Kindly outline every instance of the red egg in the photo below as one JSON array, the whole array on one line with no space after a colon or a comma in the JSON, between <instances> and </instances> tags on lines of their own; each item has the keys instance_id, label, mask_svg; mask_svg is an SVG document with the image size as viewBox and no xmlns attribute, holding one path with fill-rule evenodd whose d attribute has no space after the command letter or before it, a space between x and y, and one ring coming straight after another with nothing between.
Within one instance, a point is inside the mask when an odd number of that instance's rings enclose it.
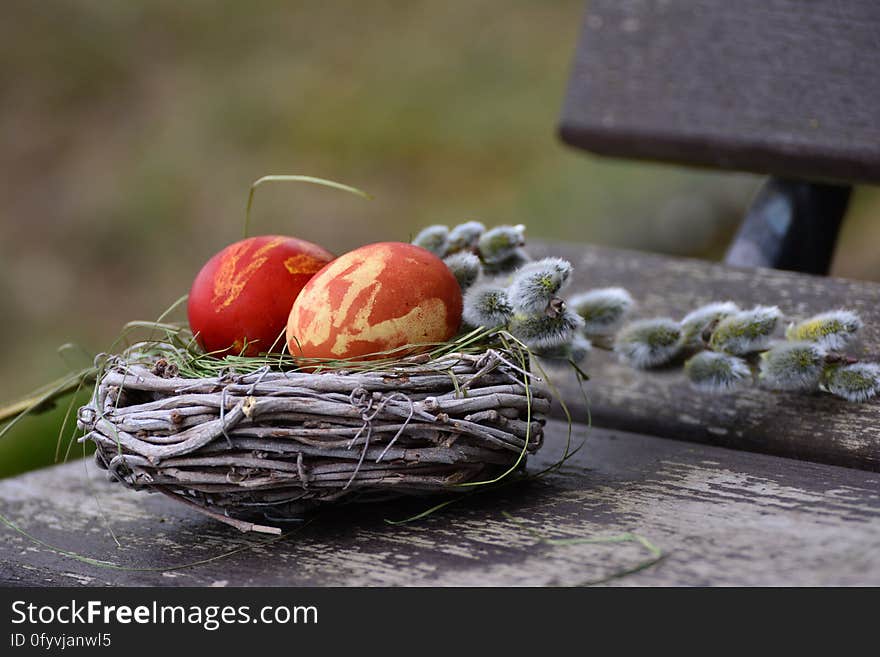
<instances>
[{"instance_id":1,"label":"red egg","mask_svg":"<svg viewBox=\"0 0 880 657\"><path fill-rule=\"evenodd\" d=\"M188 298L188 316L191 329L202 347L209 352L243 353L250 356L270 351L274 343L276 352L283 346L283 338L279 339L284 329L294 300L313 275L333 259L333 255L318 245L291 237L270 235L248 238L230 245L212 257L203 267L195 278Z\"/></svg>"},{"instance_id":2,"label":"red egg","mask_svg":"<svg viewBox=\"0 0 880 657\"><path fill-rule=\"evenodd\" d=\"M392 350L407 345L447 341L459 331L462 311L462 294L456 279L444 262L423 248L404 243L386 242L364 246L341 256L325 267L309 281L293 305L287 327L288 348L291 354L311 358L345 359Z\"/></svg>"}]
</instances>

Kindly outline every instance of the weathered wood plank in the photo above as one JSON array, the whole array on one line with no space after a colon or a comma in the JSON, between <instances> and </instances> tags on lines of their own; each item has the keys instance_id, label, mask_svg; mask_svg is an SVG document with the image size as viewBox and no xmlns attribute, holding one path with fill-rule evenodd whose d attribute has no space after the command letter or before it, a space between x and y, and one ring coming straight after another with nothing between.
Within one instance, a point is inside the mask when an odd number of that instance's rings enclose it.
<instances>
[{"instance_id":1,"label":"weathered wood plank","mask_svg":"<svg viewBox=\"0 0 880 657\"><path fill-rule=\"evenodd\" d=\"M585 366L593 378L586 386L595 424L620 429L871 470L880 470L880 399L855 405L828 395L766 392L753 389L727 395L711 395L693 391L680 371L638 372L618 363L614 355L594 350ZM569 258L576 268L570 291L613 285L627 287L639 305L634 316L669 316L678 319L699 305L715 300L733 300L741 305L762 304L779 305L788 317L802 317L843 306L857 311L865 322L861 344L854 348L865 360L880 361L880 284L797 274L767 269L738 269L696 260L569 244L545 244L532 247L534 255L551 254ZM582 394L570 372L560 372L553 377L565 391L564 395L582 419L585 411Z\"/></svg>"},{"instance_id":2,"label":"weathered wood plank","mask_svg":"<svg viewBox=\"0 0 880 657\"><path fill-rule=\"evenodd\" d=\"M156 495L139 494L105 482L92 468L93 483L88 483L82 462L51 468L0 482L0 510L24 530L49 543L93 557L153 571L119 571L92 566L54 553L5 528L0 528L0 583L18 585L571 585L594 581L630 569L651 556L637 543L555 545L541 542L530 532L537 531L553 539L596 537L635 531L663 550L665 559L640 572L610 581L622 585L840 585L880 584L880 554L874 549L880 540L880 474L610 431L592 430L585 447L558 472L539 481L473 497L413 525L389 526L382 519L400 518L425 508L425 501L347 507L322 515L288 538L192 568L169 570L171 566L209 558L243 545L259 545L263 539L244 536ZM566 436L564 424L550 423L546 450L529 467L534 471L558 457ZM122 547L115 546L106 526L112 527ZM584 436L585 428L576 428L576 441ZM99 512L92 493L102 500Z\"/></svg>"},{"instance_id":3,"label":"weathered wood plank","mask_svg":"<svg viewBox=\"0 0 880 657\"><path fill-rule=\"evenodd\" d=\"M880 64L880 4L873 0L809 3L791 0L592 0L588 5L561 122L561 135L566 142L601 154L668 161L796 177L877 182L880 178L880 76L875 74Z\"/></svg>"}]
</instances>

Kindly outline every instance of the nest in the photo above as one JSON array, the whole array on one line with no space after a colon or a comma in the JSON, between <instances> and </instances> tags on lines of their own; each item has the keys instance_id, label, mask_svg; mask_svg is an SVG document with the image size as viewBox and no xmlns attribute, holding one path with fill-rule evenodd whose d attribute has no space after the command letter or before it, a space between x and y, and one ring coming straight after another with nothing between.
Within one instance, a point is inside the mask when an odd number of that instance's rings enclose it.
<instances>
[{"instance_id":1,"label":"nest","mask_svg":"<svg viewBox=\"0 0 880 657\"><path fill-rule=\"evenodd\" d=\"M371 500L404 494L427 494L471 490L466 484L491 481L524 466L526 456L542 445L544 419L550 407L550 394L528 374L527 355L510 346L471 353L450 353L437 357L415 356L361 371L336 370L319 373L284 371L267 366L245 375L229 371L214 377L184 378L169 359L130 352L109 359L89 404L80 408L78 419L84 438L97 444L96 461L115 480L133 489L162 492L240 530L277 533L279 529L246 520L257 514L274 521L297 517L314 505L345 500Z\"/></svg>"}]
</instances>

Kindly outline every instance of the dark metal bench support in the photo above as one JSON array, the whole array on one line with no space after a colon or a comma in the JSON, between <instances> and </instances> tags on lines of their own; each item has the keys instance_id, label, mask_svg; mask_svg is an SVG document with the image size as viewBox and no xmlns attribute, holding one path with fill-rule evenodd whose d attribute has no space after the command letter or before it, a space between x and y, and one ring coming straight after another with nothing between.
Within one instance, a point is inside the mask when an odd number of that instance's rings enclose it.
<instances>
[{"instance_id":1,"label":"dark metal bench support","mask_svg":"<svg viewBox=\"0 0 880 657\"><path fill-rule=\"evenodd\" d=\"M822 275L828 273L838 233L849 202L852 187L777 178L770 178L756 196L725 258L725 264L746 267L766 267Z\"/></svg>"}]
</instances>

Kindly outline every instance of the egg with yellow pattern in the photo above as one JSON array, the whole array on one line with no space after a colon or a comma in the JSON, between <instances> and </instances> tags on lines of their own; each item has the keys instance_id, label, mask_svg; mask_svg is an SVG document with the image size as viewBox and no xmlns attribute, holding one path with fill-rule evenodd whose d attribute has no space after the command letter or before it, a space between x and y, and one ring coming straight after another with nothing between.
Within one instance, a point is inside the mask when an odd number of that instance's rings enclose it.
<instances>
[{"instance_id":1,"label":"egg with yellow pattern","mask_svg":"<svg viewBox=\"0 0 880 657\"><path fill-rule=\"evenodd\" d=\"M333 254L311 242L287 236L268 235L247 238L229 245L211 258L197 274L188 297L188 317L191 329L200 345L208 352L242 354L252 356L282 347L287 319L294 300L313 275L334 258Z\"/></svg>"},{"instance_id":2,"label":"egg with yellow pattern","mask_svg":"<svg viewBox=\"0 0 880 657\"><path fill-rule=\"evenodd\" d=\"M341 256L326 266L309 281L293 304L287 326L287 342L291 355L309 358L344 359L362 357L389 351L408 345L422 345L450 340L460 329L462 310L462 295L458 282L443 261L423 248L406 243L384 242L364 246ZM411 354L424 349L407 350Z\"/></svg>"}]
</instances>

